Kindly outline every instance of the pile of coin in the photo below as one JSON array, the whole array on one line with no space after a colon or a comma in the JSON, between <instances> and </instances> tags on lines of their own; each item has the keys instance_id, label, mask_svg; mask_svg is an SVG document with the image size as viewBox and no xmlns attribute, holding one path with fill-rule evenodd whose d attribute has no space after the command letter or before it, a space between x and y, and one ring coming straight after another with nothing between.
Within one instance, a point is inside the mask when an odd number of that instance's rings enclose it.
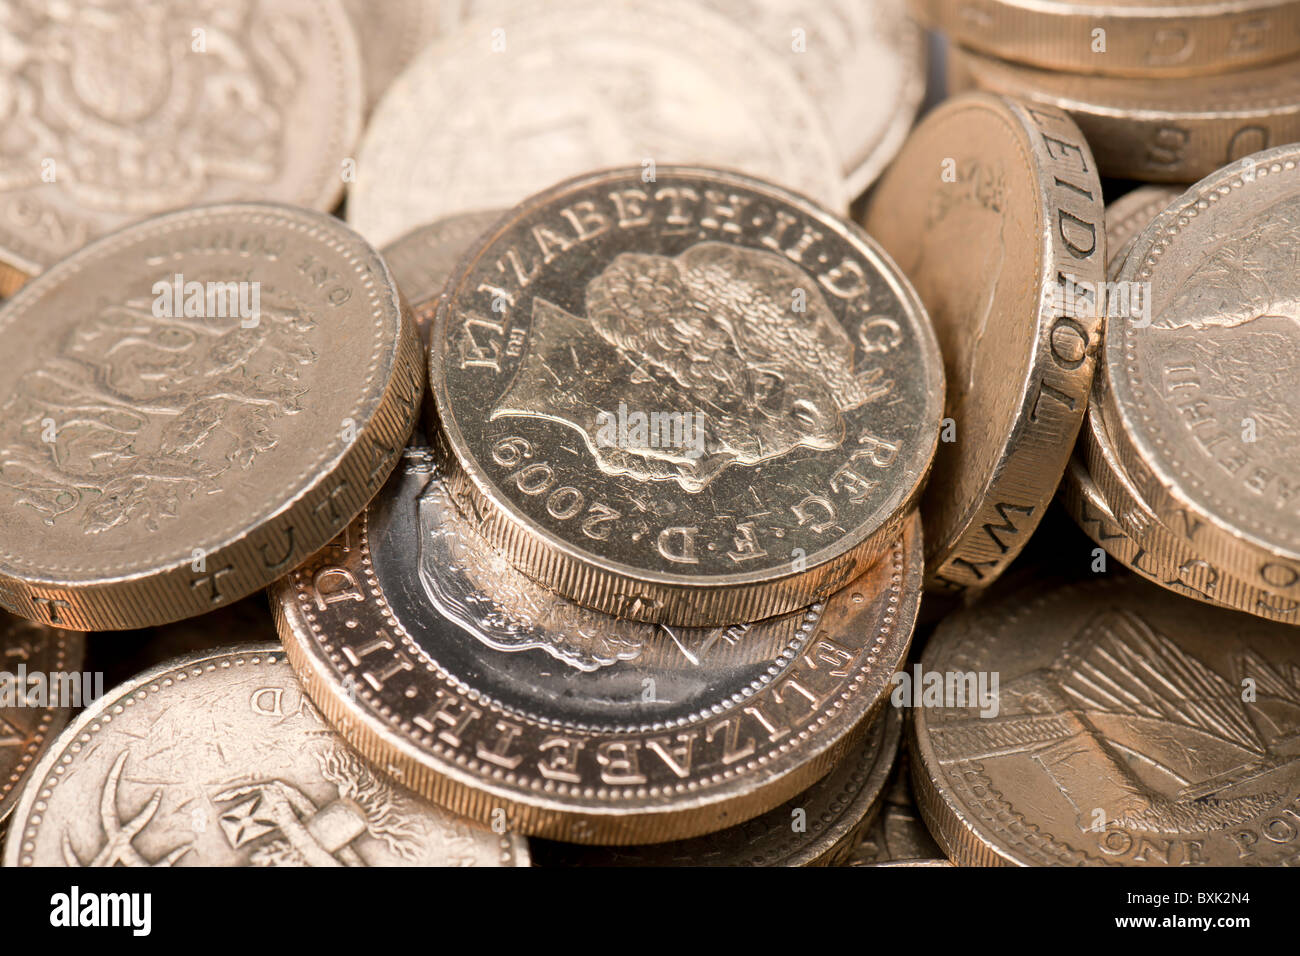
<instances>
[{"instance_id":1,"label":"pile of coin","mask_svg":"<svg viewBox=\"0 0 1300 956\"><path fill-rule=\"evenodd\" d=\"M1300 417L1300 145L1254 152L1290 128L1300 3L1260 0L1139 7L928 0L914 11L956 39L948 66L967 87L915 121L925 88L925 36L900 0L410 1L270 0L178 10L156 0L126 0L87 12L20 0L2 5L9 114L0 174L0 330L9 352L0 372L0 806L4 865L903 866L1282 862L1296 853L1279 823L1297 783L1300 675ZM1103 174L1172 182L1203 182L1122 191ZM1161 103L1198 118L1182 138Z\"/></svg>"},{"instance_id":2,"label":"pile of coin","mask_svg":"<svg viewBox=\"0 0 1300 956\"><path fill-rule=\"evenodd\" d=\"M913 0L912 8L925 22L945 32L953 42L949 63L950 89L984 89L1067 111L1085 132L1104 175L1148 182L1190 183L1263 148L1300 140L1300 3L1293 0L1164 0L1158 3L1076 0L1029 3L1018 0Z\"/></svg>"}]
</instances>

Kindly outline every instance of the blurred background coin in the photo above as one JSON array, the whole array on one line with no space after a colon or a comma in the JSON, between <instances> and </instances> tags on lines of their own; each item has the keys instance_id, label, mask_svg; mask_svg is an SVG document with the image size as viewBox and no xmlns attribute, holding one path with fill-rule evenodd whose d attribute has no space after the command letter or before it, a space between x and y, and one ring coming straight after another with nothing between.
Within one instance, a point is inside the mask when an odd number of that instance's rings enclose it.
<instances>
[{"instance_id":1,"label":"blurred background coin","mask_svg":"<svg viewBox=\"0 0 1300 956\"><path fill-rule=\"evenodd\" d=\"M15 0L4 5L2 79L5 144L0 156L0 287L5 293L97 237L148 215L183 206L238 200L272 200L328 211L343 193L344 167L360 132L362 101L360 69L355 36L338 0L251 0L240 4L130 1L100 4Z\"/></svg>"},{"instance_id":2,"label":"blurred background coin","mask_svg":"<svg viewBox=\"0 0 1300 956\"><path fill-rule=\"evenodd\" d=\"M1138 314L1108 318L1100 404L1104 426L1120 463L1160 522L1185 538L1201 556L1249 582L1262 580L1279 593L1300 595L1300 447L1294 438L1300 431L1300 311L1294 289L1300 252L1300 145L1259 153L1198 183L1163 212L1136 239L1117 278L1119 285L1144 290L1146 305Z\"/></svg>"},{"instance_id":3,"label":"blurred background coin","mask_svg":"<svg viewBox=\"0 0 1300 956\"><path fill-rule=\"evenodd\" d=\"M410 61L426 46L433 42L452 24L459 22L450 8L464 5L465 0L455 3L450 0L342 0L344 8L355 30L359 48L365 100L365 113L370 114L387 89Z\"/></svg>"},{"instance_id":4,"label":"blurred background coin","mask_svg":"<svg viewBox=\"0 0 1300 956\"><path fill-rule=\"evenodd\" d=\"M882 793L898 751L903 722L901 711L887 706L874 721L862 744L847 754L833 770L807 790L757 818L713 834L676 842L620 847L591 847L534 839L530 845L535 866L789 866L838 865L880 808Z\"/></svg>"},{"instance_id":5,"label":"blurred background coin","mask_svg":"<svg viewBox=\"0 0 1300 956\"><path fill-rule=\"evenodd\" d=\"M453 818L380 776L325 725L275 644L254 644L177 659L118 687L86 711L63 734L39 764L12 821L4 858L5 866L527 866L527 842L517 836L481 830Z\"/></svg>"},{"instance_id":6,"label":"blurred background coin","mask_svg":"<svg viewBox=\"0 0 1300 956\"><path fill-rule=\"evenodd\" d=\"M441 300L430 348L431 389L444 431L438 439L452 496L492 544L537 581L586 606L629 618L689 626L727 625L794 611L846 585L891 545L918 495L937 445L943 385L939 354L924 309L899 271L859 229L777 187L730 173L700 168L659 167L655 184L645 184L638 169L611 170L568 181L522 204L462 261Z\"/></svg>"},{"instance_id":7,"label":"blurred background coin","mask_svg":"<svg viewBox=\"0 0 1300 956\"><path fill-rule=\"evenodd\" d=\"M392 272L398 288L411 306L418 329L427 342L436 309L436 299L453 273L459 260L488 228L504 215L498 211L464 213L437 220L415 229L383 249L383 257Z\"/></svg>"},{"instance_id":8,"label":"blurred background coin","mask_svg":"<svg viewBox=\"0 0 1300 956\"><path fill-rule=\"evenodd\" d=\"M996 0L913 0L912 7L925 21L948 34L954 42L999 58L1067 72L1168 78L1220 73L1300 55L1300 4L1294 0Z\"/></svg>"},{"instance_id":9,"label":"blurred background coin","mask_svg":"<svg viewBox=\"0 0 1300 956\"><path fill-rule=\"evenodd\" d=\"M421 224L458 212L509 207L560 180L604 167L636 165L650 186L657 168L670 163L698 163L738 169L773 180L840 211L848 205L841 158L833 145L822 113L786 63L774 57L751 32L703 6L681 0L559 0L541 5L490 10L420 54L390 88L373 115L359 151L357 177L349 192L348 219L373 242L384 246Z\"/></svg>"},{"instance_id":10,"label":"blurred background coin","mask_svg":"<svg viewBox=\"0 0 1300 956\"><path fill-rule=\"evenodd\" d=\"M1237 72L1175 80L1076 76L1007 63L954 47L949 60L950 90L981 89L1069 112L1086 137L1102 175L1148 182L1191 183L1258 150L1300 140L1300 59Z\"/></svg>"},{"instance_id":11,"label":"blurred background coin","mask_svg":"<svg viewBox=\"0 0 1300 956\"><path fill-rule=\"evenodd\" d=\"M91 702L98 686L83 668L84 640L78 633L46 627L0 612L0 829L11 812L36 763L79 706Z\"/></svg>"},{"instance_id":12,"label":"blurred background coin","mask_svg":"<svg viewBox=\"0 0 1300 956\"><path fill-rule=\"evenodd\" d=\"M413 448L378 499L346 533L275 588L274 599L279 630L296 671L332 725L398 779L456 813L487 823L504 818L510 830L567 842L612 844L653 843L698 836L757 817L810 786L858 746L909 646L920 594L919 524L914 516L879 563L825 603L753 625L668 629L591 612L540 588L487 547L450 501L429 451Z\"/></svg>"},{"instance_id":13,"label":"blurred background coin","mask_svg":"<svg viewBox=\"0 0 1300 956\"><path fill-rule=\"evenodd\" d=\"M996 715L955 697L914 712L913 777L923 815L948 855L961 865L1058 865L1213 866L1281 864L1294 856L1294 828L1280 826L1300 784L1296 742L1300 737L1300 647L1293 628L1183 599L1135 578L1106 580L1045 590L1034 586L954 616L940 626L921 658L925 672L999 676Z\"/></svg>"},{"instance_id":14,"label":"blurred background coin","mask_svg":"<svg viewBox=\"0 0 1300 956\"><path fill-rule=\"evenodd\" d=\"M0 605L35 621L82 630L142 627L194 616L263 588L329 540L372 498L396 461L418 412L423 379L419 341L387 268L374 250L340 221L314 212L270 204L227 204L179 211L153 218L101 239L31 282L0 309L0 328L8 357L0 377Z\"/></svg>"},{"instance_id":15,"label":"blurred background coin","mask_svg":"<svg viewBox=\"0 0 1300 956\"><path fill-rule=\"evenodd\" d=\"M1101 186L1089 148L1078 128L1063 112L987 95L975 94L949 99L922 122L873 193L864 224L912 282L928 310L940 342L947 382L946 426L923 502L928 587L957 590L986 587L1014 560L1044 514L1064 470L1084 414L1101 332L1098 291L1105 274L1105 231Z\"/></svg>"}]
</instances>

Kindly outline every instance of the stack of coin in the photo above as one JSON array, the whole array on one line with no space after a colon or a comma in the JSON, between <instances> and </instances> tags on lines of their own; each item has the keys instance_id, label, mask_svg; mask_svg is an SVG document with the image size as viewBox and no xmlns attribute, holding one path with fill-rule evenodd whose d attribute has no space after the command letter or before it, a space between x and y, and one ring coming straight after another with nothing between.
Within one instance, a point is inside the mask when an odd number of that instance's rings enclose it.
<instances>
[{"instance_id":1,"label":"stack of coin","mask_svg":"<svg viewBox=\"0 0 1300 956\"><path fill-rule=\"evenodd\" d=\"M345 737L416 791L473 820L572 843L643 844L697 837L773 810L860 749L909 646L920 594L921 552L916 505L938 438L943 372L927 316L905 279L862 231L782 188L716 169L665 166L647 184L639 167L580 176L520 203L488 224L468 218L441 221L397 249L479 231L438 295L415 310L430 342L431 405L426 411L427 446L412 446L393 479L344 537L275 587L273 598L284 646L312 697ZM880 794L878 785L844 815L845 825L771 850L772 859L830 859ZM889 767L879 745L859 759Z\"/></svg>"},{"instance_id":2,"label":"stack of coin","mask_svg":"<svg viewBox=\"0 0 1300 956\"><path fill-rule=\"evenodd\" d=\"M1115 202L1107 213L1112 275L1102 371L1092 394L1083 439L1061 490L1066 506L1101 549L1145 577L1188 597L1292 624L1300 624L1300 496L1294 478L1300 466L1296 445L1300 392L1300 327L1288 289L1296 274L1296 210L1300 208L1300 147L1290 146L1256 154L1213 174L1184 193L1150 186Z\"/></svg>"},{"instance_id":3,"label":"stack of coin","mask_svg":"<svg viewBox=\"0 0 1300 956\"><path fill-rule=\"evenodd\" d=\"M916 15L951 38L949 74L951 89L976 88L1013 96L1069 112L1086 135L1104 175L1150 182L1189 183L1262 148L1300 140L1300 3L1295 0L1164 0L1157 4L1121 0L911 0Z\"/></svg>"}]
</instances>

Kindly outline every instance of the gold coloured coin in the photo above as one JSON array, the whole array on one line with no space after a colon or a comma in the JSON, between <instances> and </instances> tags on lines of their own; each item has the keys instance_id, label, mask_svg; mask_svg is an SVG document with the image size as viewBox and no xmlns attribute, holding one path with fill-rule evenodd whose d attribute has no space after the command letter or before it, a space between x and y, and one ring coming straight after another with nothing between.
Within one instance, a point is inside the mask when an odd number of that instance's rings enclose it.
<instances>
[{"instance_id":1,"label":"gold coloured coin","mask_svg":"<svg viewBox=\"0 0 1300 956\"><path fill-rule=\"evenodd\" d=\"M590 611L541 588L492 551L454 507L429 451L413 448L379 497L345 534L274 587L273 603L281 636L296 672L333 727L392 777L459 815L522 833L575 843L654 843L697 836L753 819L810 786L858 746L907 651L920 597L919 521L914 516L880 562L829 600L758 624L700 628L655 627Z\"/></svg>"},{"instance_id":2,"label":"gold coloured coin","mask_svg":"<svg viewBox=\"0 0 1300 956\"><path fill-rule=\"evenodd\" d=\"M1072 0L913 0L913 8L928 22L945 32L957 43L1000 58L1067 73L1123 75L1145 77L1193 77L1225 72L1300 55L1300 3L1290 0Z\"/></svg>"},{"instance_id":3,"label":"gold coloured coin","mask_svg":"<svg viewBox=\"0 0 1300 956\"><path fill-rule=\"evenodd\" d=\"M906 273L929 311L944 359L947 384L946 426L923 502L928 587L956 590L986 587L1014 560L1044 514L1062 474L1085 411L1101 330L1096 294L1104 277L1105 241L1101 187L1088 145L1065 113L984 94L969 94L946 101L921 123L875 191L863 224Z\"/></svg>"},{"instance_id":4,"label":"gold coloured coin","mask_svg":"<svg viewBox=\"0 0 1300 956\"><path fill-rule=\"evenodd\" d=\"M307 210L269 204L229 204L183 210L156 217L105 237L44 273L0 307L0 328L9 354L0 376L0 605L31 620L80 630L123 629L164 623L203 613L263 588L327 542L382 487L417 417L424 378L418 336L379 254L338 220Z\"/></svg>"},{"instance_id":5,"label":"gold coloured coin","mask_svg":"<svg viewBox=\"0 0 1300 956\"><path fill-rule=\"evenodd\" d=\"M780 806L752 820L712 834L676 842L620 847L590 847L537 840L530 841L535 866L786 866L838 866L878 809L902 735L902 714L897 708L888 707L875 719L863 742L817 783Z\"/></svg>"},{"instance_id":6,"label":"gold coloured coin","mask_svg":"<svg viewBox=\"0 0 1300 956\"><path fill-rule=\"evenodd\" d=\"M955 689L957 676L998 677L996 714L951 692L940 705L917 708L913 725L913 778L923 816L946 853L960 865L1064 865L1214 866L1282 864L1296 855L1296 828L1283 825L1300 783L1294 740L1300 732L1300 692L1295 679L1300 659L1294 628L1187 600L1129 576L1051 589L1032 587L945 620L926 648L921 666Z\"/></svg>"},{"instance_id":7,"label":"gold coloured coin","mask_svg":"<svg viewBox=\"0 0 1300 956\"><path fill-rule=\"evenodd\" d=\"M1188 183L1209 175L1221 167L1268 147L1300 140L1300 66L1294 60L1222 75L1192 77L1178 81L1078 76L1006 63L954 46L949 59L949 89L957 90L976 88L1069 112L1085 135L1103 175L1149 182Z\"/></svg>"},{"instance_id":8,"label":"gold coloured coin","mask_svg":"<svg viewBox=\"0 0 1300 956\"><path fill-rule=\"evenodd\" d=\"M1106 553L1143 578L1182 596L1290 624L1300 624L1300 601L1250 585L1198 556L1156 521L1124 475L1088 465L1086 459L1075 458L1067 469L1060 493L1063 504L1078 524ZM1091 459L1099 454L1096 442L1088 441ZM1084 430L1091 434L1091 421Z\"/></svg>"},{"instance_id":9,"label":"gold coloured coin","mask_svg":"<svg viewBox=\"0 0 1300 956\"><path fill-rule=\"evenodd\" d=\"M452 817L377 774L326 725L302 689L277 644L248 645L184 657L159 666L118 687L90 707L61 735L38 765L14 815L4 857L5 866L526 866L530 857L523 838L479 829Z\"/></svg>"},{"instance_id":10,"label":"gold coloured coin","mask_svg":"<svg viewBox=\"0 0 1300 956\"><path fill-rule=\"evenodd\" d=\"M109 4L57 4L41 0L16 0L5 5L5 59L2 67L7 145L0 158L0 289L10 289L100 236L146 216L193 204L267 199L326 211L336 204L343 191L343 166L360 134L362 95L356 36L338 0L257 0L199 12L189 3L134 0Z\"/></svg>"},{"instance_id":11,"label":"gold coloured coin","mask_svg":"<svg viewBox=\"0 0 1300 956\"><path fill-rule=\"evenodd\" d=\"M516 208L464 258L440 300L430 348L431 390L443 428L437 439L456 504L479 524L489 542L535 580L583 605L637 620L692 626L736 624L797 610L847 584L889 548L917 498L937 442L943 387L938 349L924 311L905 279L860 230L778 187L716 170L662 166L648 185L637 168L598 172L562 184Z\"/></svg>"},{"instance_id":12,"label":"gold coloured coin","mask_svg":"<svg viewBox=\"0 0 1300 956\"><path fill-rule=\"evenodd\" d=\"M1290 596L1300 587L1300 448L1295 441L1300 425L1300 309L1290 291L1300 247L1300 147L1290 146L1256 155L1197 184L1157 217L1134 243L1117 278L1120 287L1143 290L1144 310L1108 319L1103 376L1099 376L1102 419L1121 466L1161 524L1176 531L1202 557L1247 582L1262 582L1274 592Z\"/></svg>"}]
</instances>

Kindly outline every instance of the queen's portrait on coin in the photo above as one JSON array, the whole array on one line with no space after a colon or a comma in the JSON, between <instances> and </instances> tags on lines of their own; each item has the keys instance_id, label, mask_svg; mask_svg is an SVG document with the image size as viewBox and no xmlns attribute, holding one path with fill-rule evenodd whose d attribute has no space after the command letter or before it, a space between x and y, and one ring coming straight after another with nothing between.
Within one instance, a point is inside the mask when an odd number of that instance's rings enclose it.
<instances>
[{"instance_id":1,"label":"queen's portrait on coin","mask_svg":"<svg viewBox=\"0 0 1300 956\"><path fill-rule=\"evenodd\" d=\"M492 409L490 417L523 416L553 420L579 431L602 472L644 480L673 479L687 492L698 492L730 465L757 465L800 448L827 450L841 446L847 433L843 414L887 395L892 385L878 368L855 373L854 346L810 275L778 254L703 240L675 257L623 252L585 287L586 316L577 316L540 297L534 303L531 345L512 383ZM611 394L623 395L622 404L643 414L651 427L630 429L632 441L609 441L614 409L605 407ZM677 416L691 416L685 429Z\"/></svg>"}]
</instances>

